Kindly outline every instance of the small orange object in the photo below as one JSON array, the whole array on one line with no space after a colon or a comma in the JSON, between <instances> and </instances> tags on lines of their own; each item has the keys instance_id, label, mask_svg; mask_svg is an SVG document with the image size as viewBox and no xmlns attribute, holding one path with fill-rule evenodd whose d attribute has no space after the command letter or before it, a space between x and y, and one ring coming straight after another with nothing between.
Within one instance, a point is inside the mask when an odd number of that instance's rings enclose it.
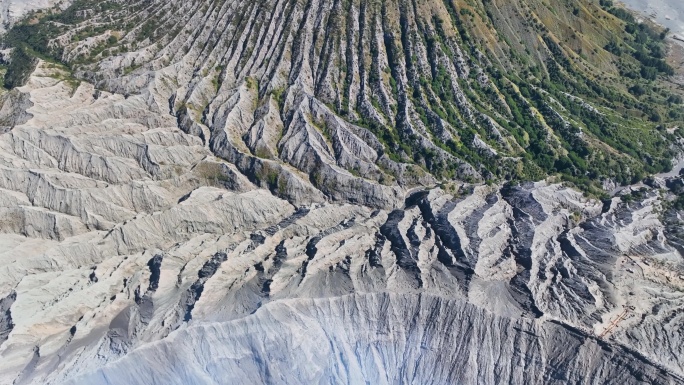
<instances>
[{"instance_id":1,"label":"small orange object","mask_svg":"<svg viewBox=\"0 0 684 385\"><path fill-rule=\"evenodd\" d=\"M629 308L625 308L625 309L616 319L612 321L608 327L599 336L599 338L603 338L607 335L618 326L619 323L626 318L629 312Z\"/></svg>"}]
</instances>

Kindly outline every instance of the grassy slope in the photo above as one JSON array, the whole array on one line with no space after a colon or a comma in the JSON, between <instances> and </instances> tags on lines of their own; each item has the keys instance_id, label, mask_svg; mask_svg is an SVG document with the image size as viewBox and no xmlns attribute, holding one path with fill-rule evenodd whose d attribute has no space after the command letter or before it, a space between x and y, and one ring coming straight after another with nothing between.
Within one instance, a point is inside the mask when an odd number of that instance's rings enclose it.
<instances>
[{"instance_id":1,"label":"grassy slope","mask_svg":"<svg viewBox=\"0 0 684 385\"><path fill-rule=\"evenodd\" d=\"M383 11L389 29L396 32L393 43L399 53L404 52L405 44L426 46L429 52L442 51L451 59L455 54L450 42L456 41L470 63L476 63L487 77L484 82L475 70L465 79L455 79L433 58L428 58L429 71L417 71L404 86L420 120L429 128L437 116L458 129L453 139L443 142L433 136L433 141L443 150L479 167L484 174L501 180L538 179L555 174L588 190L600 194L599 179L609 178L621 183L633 183L648 174L666 170L673 155L671 144L681 132L669 133L664 128L682 124L681 99L664 86L663 78L670 70L660 62L665 47L657 30L640 26L616 8L584 0L389 0L383 1L355 0L346 6L365 6L368 13ZM44 58L63 60L63 52L59 45L48 48L48 41L78 26L79 32L70 36L71 43L115 30L132 40L152 44L166 33L178 33L177 29L163 26L170 10L132 18L126 16L145 8L145 2L124 2L79 0L63 13L31 15L28 22L15 27L5 38L6 44ZM323 100L335 108L339 114L371 129L380 139L394 158L417 163L442 178L454 177L454 165L440 161L434 151L411 142L413 138L405 135L400 126L387 126L348 111L356 107L343 94L336 100ZM103 39L89 54L72 58L65 63L73 67L86 67L105 57L132 48L120 39ZM476 111L491 118L504 129L503 139L496 137L480 122L467 122L451 86L455 81ZM402 36L401 10L412 9L417 15L415 28ZM476 135L497 151L497 155L486 154L470 145ZM387 70L378 80L396 92L399 77ZM77 12L86 9L108 17L95 26L88 23L90 13ZM23 78L16 73L31 68L14 63L5 79ZM346 19L339 15L339 34L344 36ZM402 59L409 70L414 53ZM367 63L373 63L373 50L371 46ZM378 101L373 100L377 110L382 114Z\"/></svg>"}]
</instances>

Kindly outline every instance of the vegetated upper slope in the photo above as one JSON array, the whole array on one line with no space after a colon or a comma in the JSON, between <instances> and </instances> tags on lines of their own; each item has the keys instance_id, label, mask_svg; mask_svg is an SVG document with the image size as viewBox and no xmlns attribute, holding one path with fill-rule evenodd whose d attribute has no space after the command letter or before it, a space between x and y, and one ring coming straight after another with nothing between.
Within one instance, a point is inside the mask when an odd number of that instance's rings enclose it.
<instances>
[{"instance_id":1,"label":"vegetated upper slope","mask_svg":"<svg viewBox=\"0 0 684 385\"><path fill-rule=\"evenodd\" d=\"M292 175L301 176L330 198L380 206L394 200L398 189L454 178L467 181L498 180L538 180L555 173L597 194L602 179L628 184L671 167L676 135L665 130L667 124L681 120L680 99L660 79L673 71L665 62L664 33L634 20L630 14L606 1L484 0L469 1L437 0L123 1L78 0L64 12L33 13L25 23L15 26L5 38L6 45L16 46L15 59L36 55L59 60L99 87L125 93L151 92L151 103L176 115L183 129L204 137L215 154L231 162L254 181L291 200ZM7 73L6 86L15 86L32 66L28 60L14 60ZM357 190L367 191L366 197L357 196Z\"/></svg>"}]
</instances>

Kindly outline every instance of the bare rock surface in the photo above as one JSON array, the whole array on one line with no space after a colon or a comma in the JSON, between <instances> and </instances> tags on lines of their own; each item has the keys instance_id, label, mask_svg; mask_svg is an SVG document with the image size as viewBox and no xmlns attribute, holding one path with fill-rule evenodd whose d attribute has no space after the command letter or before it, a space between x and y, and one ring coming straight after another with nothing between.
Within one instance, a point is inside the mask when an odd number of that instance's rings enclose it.
<instances>
[{"instance_id":1,"label":"bare rock surface","mask_svg":"<svg viewBox=\"0 0 684 385\"><path fill-rule=\"evenodd\" d=\"M1 383L41 383L197 383L218 382L253 383L424 382L443 383L682 383L684 346L677 332L683 323L684 279L675 272L682 267L681 253L667 239L671 231L658 213L664 197L650 189L640 202L625 204L618 198L604 204L562 185L541 182L519 186L462 186L463 195L438 188L407 193L400 207L385 209L345 203L286 201L256 184L235 165L216 159L207 143L177 127L173 115L150 112L145 97L108 94L84 82L74 85L54 78L55 68L43 63L19 92L28 101L25 118L0 137L3 215L0 291ZM630 313L613 332L602 334L626 308Z\"/></svg>"},{"instance_id":2,"label":"bare rock surface","mask_svg":"<svg viewBox=\"0 0 684 385\"><path fill-rule=\"evenodd\" d=\"M623 348L612 348L569 327L551 322L540 323L527 319L511 319L490 314L486 311L459 301L423 295L381 294L357 294L330 299L284 300L267 305L252 315L236 321L191 326L158 343L151 344L89 375L78 378L70 383L111 384L203 384L207 383L266 384L273 383L306 384L372 383L381 384L515 383L536 384L599 383L631 383L667 384L679 383L656 367L644 362L641 356Z\"/></svg>"},{"instance_id":3,"label":"bare rock surface","mask_svg":"<svg viewBox=\"0 0 684 385\"><path fill-rule=\"evenodd\" d=\"M2 0L0 3L0 31L3 32L9 28L16 22L20 20L25 16L32 11L38 11L48 9L57 6L65 7L72 1L56 0Z\"/></svg>"},{"instance_id":4,"label":"bare rock surface","mask_svg":"<svg viewBox=\"0 0 684 385\"><path fill-rule=\"evenodd\" d=\"M422 118L405 85L439 61L450 78L488 82L485 57L479 62L465 58L456 37L448 35L449 55L431 51L406 29L429 28L417 11L374 3L371 10L350 5L346 39L321 35L344 1L230 1L213 3L202 11L203 1L150 1L135 12L165 16L158 41L121 38L131 49L99 59L75 73L42 60L26 84L0 97L0 384L410 383L609 384L684 384L684 259L683 213L670 207L683 184L680 176L669 176L653 186L634 186L604 203L553 180L522 184L484 184L489 172L484 166L456 157L439 145L464 133L435 114ZM465 144L490 157L521 148L516 139L472 104L458 81L451 83L457 117L483 132ZM399 129L428 155L419 163L408 158L405 147L382 138L372 122ZM98 45L95 38L74 39L69 31L63 36L64 60L73 60ZM442 2L412 2L433 17L447 12ZM449 167L448 177L429 172ZM395 44L406 39L405 56ZM548 141L557 140L549 127ZM334 112L343 106L345 118Z\"/></svg>"}]
</instances>

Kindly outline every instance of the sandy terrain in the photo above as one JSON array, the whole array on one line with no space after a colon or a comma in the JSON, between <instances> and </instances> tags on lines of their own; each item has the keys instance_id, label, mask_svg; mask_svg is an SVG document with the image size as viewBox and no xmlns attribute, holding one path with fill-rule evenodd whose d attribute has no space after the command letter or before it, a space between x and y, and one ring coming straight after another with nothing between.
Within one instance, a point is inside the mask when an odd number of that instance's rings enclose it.
<instances>
[{"instance_id":1,"label":"sandy terrain","mask_svg":"<svg viewBox=\"0 0 684 385\"><path fill-rule=\"evenodd\" d=\"M672 33L682 39L684 39L684 3L680 0L622 0L621 2L626 6L647 16L660 24L665 26L671 29Z\"/></svg>"}]
</instances>

